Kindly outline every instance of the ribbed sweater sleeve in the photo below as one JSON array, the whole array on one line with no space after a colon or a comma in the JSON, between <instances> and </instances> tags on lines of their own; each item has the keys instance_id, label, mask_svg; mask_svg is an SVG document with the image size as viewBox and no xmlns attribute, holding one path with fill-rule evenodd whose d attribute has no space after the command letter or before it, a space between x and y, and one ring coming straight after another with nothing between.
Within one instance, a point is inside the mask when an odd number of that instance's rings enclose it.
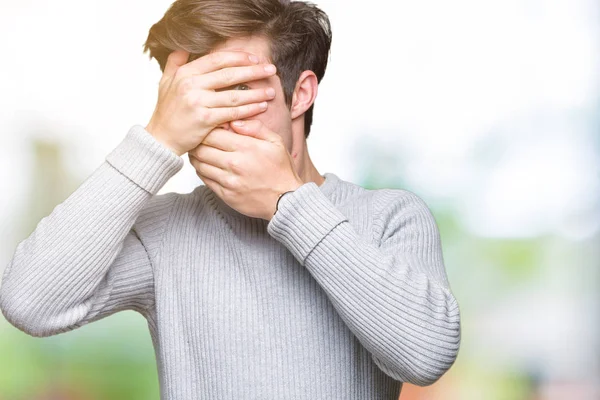
<instances>
[{"instance_id":1,"label":"ribbed sweater sleeve","mask_svg":"<svg viewBox=\"0 0 600 400\"><path fill-rule=\"evenodd\" d=\"M158 142L141 125L134 125L119 145L110 152L103 163L63 202L55 207L51 214L41 220L29 237L18 244L11 260L4 270L0 295L0 309L8 321L19 329L33 336L42 337L65 332L124 309L144 310L153 303L153 278L150 248L160 240L161 223L146 221L162 213L172 196L154 196L167 181L183 167L183 160ZM146 227L148 242L144 244L134 226L137 219L140 227Z\"/></svg>"},{"instance_id":2,"label":"ribbed sweater sleeve","mask_svg":"<svg viewBox=\"0 0 600 400\"><path fill-rule=\"evenodd\" d=\"M434 383L451 367L457 357L460 340L460 317L458 304L450 290L443 262L439 231L430 210L420 198L408 191L388 189L378 191L373 201L373 222L372 237L368 238L359 235L342 212L322 193L314 182L308 182L281 200L278 211L268 224L268 232L287 247L322 287L343 320L372 356L375 363L388 375L397 380L422 386Z\"/></svg>"}]
</instances>

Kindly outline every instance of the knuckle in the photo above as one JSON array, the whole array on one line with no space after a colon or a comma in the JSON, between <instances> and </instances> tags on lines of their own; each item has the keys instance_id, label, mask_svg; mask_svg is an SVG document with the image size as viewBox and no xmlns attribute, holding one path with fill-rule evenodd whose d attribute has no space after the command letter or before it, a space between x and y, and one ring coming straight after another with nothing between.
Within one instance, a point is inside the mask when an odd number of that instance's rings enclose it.
<instances>
[{"instance_id":1,"label":"knuckle","mask_svg":"<svg viewBox=\"0 0 600 400\"><path fill-rule=\"evenodd\" d=\"M235 158L232 158L228 160L227 164L229 169L235 172L239 169L239 160Z\"/></svg>"},{"instance_id":2,"label":"knuckle","mask_svg":"<svg viewBox=\"0 0 600 400\"><path fill-rule=\"evenodd\" d=\"M237 108L231 108L229 112L229 118L232 120L236 120L240 118L241 112L240 114L240 109L236 107Z\"/></svg>"},{"instance_id":3,"label":"knuckle","mask_svg":"<svg viewBox=\"0 0 600 400\"><path fill-rule=\"evenodd\" d=\"M195 106L196 101L197 101L195 97L190 94L189 92L182 95L182 100L185 106L192 108Z\"/></svg>"},{"instance_id":4,"label":"knuckle","mask_svg":"<svg viewBox=\"0 0 600 400\"><path fill-rule=\"evenodd\" d=\"M192 149L188 152L190 159L194 159L195 162L199 162L200 159L202 155L201 153L202 147L202 145L200 145Z\"/></svg>"},{"instance_id":5,"label":"knuckle","mask_svg":"<svg viewBox=\"0 0 600 400\"><path fill-rule=\"evenodd\" d=\"M222 80L224 83L229 85L229 84L233 83L234 79L235 79L235 75L232 69L227 68L221 70L221 76Z\"/></svg>"},{"instance_id":6,"label":"knuckle","mask_svg":"<svg viewBox=\"0 0 600 400\"><path fill-rule=\"evenodd\" d=\"M190 92L193 87L193 78L190 76L186 76L179 81L178 90L180 95L184 95Z\"/></svg>"},{"instance_id":7,"label":"knuckle","mask_svg":"<svg viewBox=\"0 0 600 400\"><path fill-rule=\"evenodd\" d=\"M198 121L206 123L210 121L211 117L209 110L203 107L201 107L197 109L196 113L196 117Z\"/></svg>"},{"instance_id":8,"label":"knuckle","mask_svg":"<svg viewBox=\"0 0 600 400\"><path fill-rule=\"evenodd\" d=\"M234 175L230 175L225 178L225 183L227 187L231 189L235 189L238 187L239 183L239 182L238 178Z\"/></svg>"},{"instance_id":9,"label":"knuckle","mask_svg":"<svg viewBox=\"0 0 600 400\"><path fill-rule=\"evenodd\" d=\"M229 101L231 105L235 106L239 105L240 101L240 96L238 92L233 90L229 95Z\"/></svg>"}]
</instances>

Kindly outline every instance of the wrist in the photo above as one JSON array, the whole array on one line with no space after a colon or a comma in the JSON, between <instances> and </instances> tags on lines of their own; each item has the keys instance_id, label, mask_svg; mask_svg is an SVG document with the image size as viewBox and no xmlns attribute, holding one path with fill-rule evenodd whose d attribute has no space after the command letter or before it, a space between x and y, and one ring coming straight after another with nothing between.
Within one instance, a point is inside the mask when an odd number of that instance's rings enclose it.
<instances>
[{"instance_id":1,"label":"wrist","mask_svg":"<svg viewBox=\"0 0 600 400\"><path fill-rule=\"evenodd\" d=\"M166 136L160 134L153 126L149 124L145 128L146 131L158 142L164 147L168 149L174 153L178 156L180 156L184 153L181 152L166 139Z\"/></svg>"},{"instance_id":2,"label":"wrist","mask_svg":"<svg viewBox=\"0 0 600 400\"><path fill-rule=\"evenodd\" d=\"M282 198L287 194L295 192L293 191L295 190L291 190L279 194L276 204L275 211L273 215L275 215L279 209L279 203Z\"/></svg>"},{"instance_id":3,"label":"wrist","mask_svg":"<svg viewBox=\"0 0 600 400\"><path fill-rule=\"evenodd\" d=\"M286 195L290 193L292 193L305 183L302 183L304 182L298 181L287 190L279 193L275 206L275 213L274 211L273 216L276 214L279 209L280 204L280 200Z\"/></svg>"}]
</instances>

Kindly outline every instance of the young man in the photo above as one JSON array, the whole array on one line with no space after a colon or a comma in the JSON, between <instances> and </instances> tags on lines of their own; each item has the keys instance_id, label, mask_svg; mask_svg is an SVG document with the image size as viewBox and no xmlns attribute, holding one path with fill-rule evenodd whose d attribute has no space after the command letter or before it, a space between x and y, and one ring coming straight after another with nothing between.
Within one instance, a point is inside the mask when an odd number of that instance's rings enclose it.
<instances>
[{"instance_id":1,"label":"young man","mask_svg":"<svg viewBox=\"0 0 600 400\"><path fill-rule=\"evenodd\" d=\"M5 271L0 296L0 306L8 321L28 334L41 337L66 332L122 310L136 310L146 318L155 349L163 399L397 399L403 382L427 386L441 377L456 360L460 339L459 307L450 290L444 266L438 228L426 204L412 192L396 189L367 190L330 173L320 174L310 160L306 144L319 83L325 72L331 39L329 21L323 12L309 3L272 0L177 0L150 32L146 45L163 70L157 105L148 126L135 125L92 175L68 198L39 223L34 232L20 244ZM184 165L180 156L186 153L204 183L189 194L156 193Z\"/></svg>"}]
</instances>

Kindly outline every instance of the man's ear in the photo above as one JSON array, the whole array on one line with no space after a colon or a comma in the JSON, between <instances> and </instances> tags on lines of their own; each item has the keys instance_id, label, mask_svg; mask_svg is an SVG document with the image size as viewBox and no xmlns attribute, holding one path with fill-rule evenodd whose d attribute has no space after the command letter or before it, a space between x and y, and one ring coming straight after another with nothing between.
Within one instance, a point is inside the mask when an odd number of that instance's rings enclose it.
<instances>
[{"instance_id":1,"label":"man's ear","mask_svg":"<svg viewBox=\"0 0 600 400\"><path fill-rule=\"evenodd\" d=\"M303 72L302 73L297 82L293 95L291 107L291 118L295 119L304 114L313 104L316 98L318 91L318 80L313 71L308 70Z\"/></svg>"}]
</instances>

